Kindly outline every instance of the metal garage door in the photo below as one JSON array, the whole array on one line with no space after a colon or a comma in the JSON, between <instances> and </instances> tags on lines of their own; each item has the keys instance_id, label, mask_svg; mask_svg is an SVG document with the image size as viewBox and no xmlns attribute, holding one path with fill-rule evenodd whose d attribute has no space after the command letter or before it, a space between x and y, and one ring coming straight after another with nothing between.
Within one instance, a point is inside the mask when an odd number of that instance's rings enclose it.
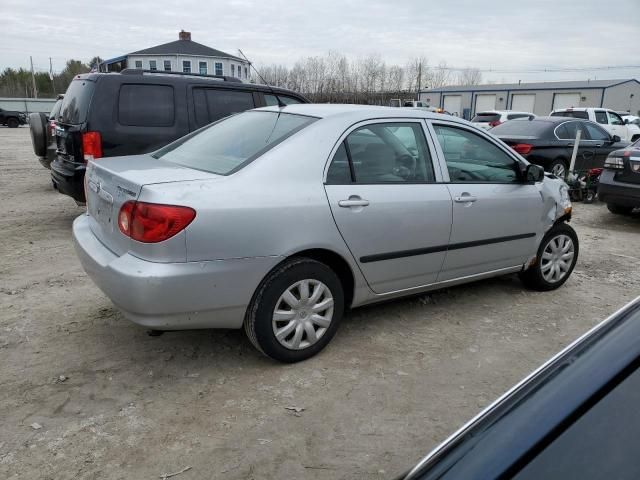
<instances>
[{"instance_id":1,"label":"metal garage door","mask_svg":"<svg viewBox=\"0 0 640 480\"><path fill-rule=\"evenodd\" d=\"M444 101L443 106L444 110L452 114L456 114L457 116L461 116L461 110L462 112L461 103L461 95L444 95Z\"/></svg>"},{"instance_id":2,"label":"metal garage door","mask_svg":"<svg viewBox=\"0 0 640 480\"><path fill-rule=\"evenodd\" d=\"M496 94L482 94L482 95L476 95L475 113L486 111L494 110L496 107Z\"/></svg>"},{"instance_id":3,"label":"metal garage door","mask_svg":"<svg viewBox=\"0 0 640 480\"><path fill-rule=\"evenodd\" d=\"M553 110L567 108L575 107L579 107L580 101L580 93L557 93L554 95L553 106Z\"/></svg>"},{"instance_id":4,"label":"metal garage door","mask_svg":"<svg viewBox=\"0 0 640 480\"><path fill-rule=\"evenodd\" d=\"M525 112L529 112L533 113L535 104L535 94L513 94L512 99L511 110Z\"/></svg>"}]
</instances>

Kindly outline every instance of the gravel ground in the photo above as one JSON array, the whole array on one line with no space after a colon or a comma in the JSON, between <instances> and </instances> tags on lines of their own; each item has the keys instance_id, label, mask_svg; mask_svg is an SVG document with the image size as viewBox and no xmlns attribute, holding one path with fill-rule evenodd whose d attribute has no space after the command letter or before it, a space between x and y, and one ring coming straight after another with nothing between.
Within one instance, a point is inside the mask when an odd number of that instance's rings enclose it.
<instances>
[{"instance_id":1,"label":"gravel ground","mask_svg":"<svg viewBox=\"0 0 640 480\"><path fill-rule=\"evenodd\" d=\"M547 358L638 294L640 282L640 255L637 251L640 217L615 217L601 204L576 204L573 224L581 240L580 258L572 278L557 292L537 293L524 290L515 276L500 278L350 312L332 343L319 356L297 365L279 365L256 353L241 331L173 332L156 338L125 320L82 271L73 250L70 232L72 220L84 210L52 189L49 174L34 158L27 128L0 128L0 190L4 214L0 218L0 478L51 479L80 478L105 479L152 479L190 467L176 479L216 478L235 479L354 479L391 478L410 466L458 427Z\"/></svg>"}]
</instances>

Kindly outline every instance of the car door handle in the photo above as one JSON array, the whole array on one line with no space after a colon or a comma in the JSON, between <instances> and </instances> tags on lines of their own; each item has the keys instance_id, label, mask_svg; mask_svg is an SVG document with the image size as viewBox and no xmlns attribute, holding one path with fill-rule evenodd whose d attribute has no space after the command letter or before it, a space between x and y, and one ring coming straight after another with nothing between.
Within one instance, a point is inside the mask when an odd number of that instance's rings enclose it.
<instances>
[{"instance_id":1,"label":"car door handle","mask_svg":"<svg viewBox=\"0 0 640 480\"><path fill-rule=\"evenodd\" d=\"M344 208L355 207L363 207L368 206L370 202L368 200L362 199L359 197L350 197L349 199L345 200L340 200L338 203L339 206Z\"/></svg>"},{"instance_id":2,"label":"car door handle","mask_svg":"<svg viewBox=\"0 0 640 480\"><path fill-rule=\"evenodd\" d=\"M458 196L454 197L454 201L458 203L469 203L477 201L477 197L469 195L461 195L463 196Z\"/></svg>"},{"instance_id":3,"label":"car door handle","mask_svg":"<svg viewBox=\"0 0 640 480\"><path fill-rule=\"evenodd\" d=\"M599 147L598 148L603 146L603 144L596 144L595 147Z\"/></svg>"}]
</instances>

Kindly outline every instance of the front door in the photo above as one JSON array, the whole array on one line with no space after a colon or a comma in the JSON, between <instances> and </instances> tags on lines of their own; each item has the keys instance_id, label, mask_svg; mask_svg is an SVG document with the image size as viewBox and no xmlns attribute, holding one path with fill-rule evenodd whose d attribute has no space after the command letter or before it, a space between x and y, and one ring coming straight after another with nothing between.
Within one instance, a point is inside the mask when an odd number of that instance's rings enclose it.
<instances>
[{"instance_id":1,"label":"front door","mask_svg":"<svg viewBox=\"0 0 640 480\"><path fill-rule=\"evenodd\" d=\"M464 126L443 122L433 122L433 132L439 144L439 155L444 161L449 178L448 186L453 200L453 222L448 252L438 281L444 281L522 265L536 253L536 248L543 234L542 216L544 208L538 185L523 183L519 161L488 135L484 135Z\"/></svg>"},{"instance_id":2,"label":"front door","mask_svg":"<svg viewBox=\"0 0 640 480\"><path fill-rule=\"evenodd\" d=\"M326 174L325 189L336 224L347 245L372 290L377 293L386 293L434 283L442 266L448 245L452 219L452 202L446 185L437 182L441 173L436 174L424 132L424 123L418 120L391 122L387 120L362 124L353 128L338 145Z\"/></svg>"}]
</instances>

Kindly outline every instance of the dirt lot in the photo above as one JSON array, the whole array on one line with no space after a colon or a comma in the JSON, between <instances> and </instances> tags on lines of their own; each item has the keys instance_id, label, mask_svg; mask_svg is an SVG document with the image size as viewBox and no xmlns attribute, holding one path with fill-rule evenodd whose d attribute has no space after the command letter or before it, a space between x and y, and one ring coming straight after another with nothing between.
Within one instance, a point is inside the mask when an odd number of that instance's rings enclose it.
<instances>
[{"instance_id":1,"label":"dirt lot","mask_svg":"<svg viewBox=\"0 0 640 480\"><path fill-rule=\"evenodd\" d=\"M155 338L123 318L83 272L73 251L70 233L71 221L84 210L52 189L48 171L41 167L32 153L28 128L0 129L0 188L3 213L0 225L0 478L50 479L83 478L151 479L192 466L176 479L217 478L242 479L354 479L389 478L409 467L440 441L540 363L639 293L640 255L637 251L640 217L615 217L602 205L575 205L574 225L582 242L579 262L571 279L556 293L535 293L523 290L515 276L485 281L407 300L356 310L347 316L336 338L319 356L301 364L282 366L257 354L241 331L174 332Z\"/></svg>"}]
</instances>

